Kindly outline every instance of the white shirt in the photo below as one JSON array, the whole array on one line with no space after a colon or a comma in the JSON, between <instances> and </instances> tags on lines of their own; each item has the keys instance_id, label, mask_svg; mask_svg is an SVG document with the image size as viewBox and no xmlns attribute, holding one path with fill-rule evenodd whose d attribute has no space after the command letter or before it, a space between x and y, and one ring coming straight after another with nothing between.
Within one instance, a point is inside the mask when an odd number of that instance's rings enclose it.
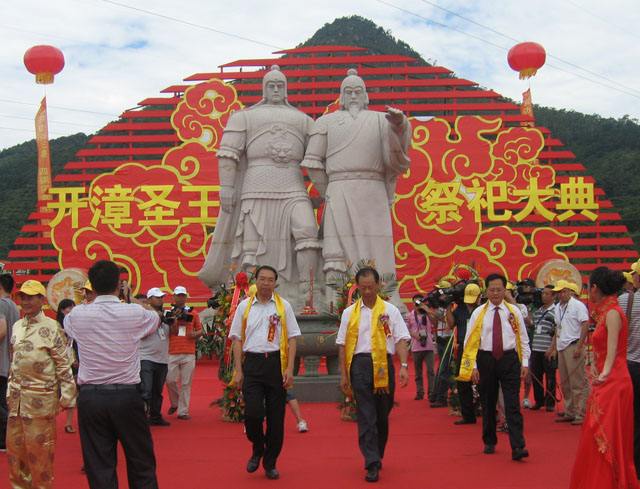
<instances>
[{"instance_id":1,"label":"white shirt","mask_svg":"<svg viewBox=\"0 0 640 489\"><path fill-rule=\"evenodd\" d=\"M510 312L504 302L498 306L501 320L502 331L503 351L510 350L515 350L517 346L515 333L509 321ZM496 306L492 303L488 302L488 308L483 320L479 350L492 351L493 341L493 324ZM522 351L522 367L528 367L530 355L529 339L522 314L519 308L512 306L520 328L519 332ZM469 320L465 338L465 345L466 345L478 317L487 305L482 305L474 310Z\"/></svg>"},{"instance_id":2,"label":"white shirt","mask_svg":"<svg viewBox=\"0 0 640 489\"><path fill-rule=\"evenodd\" d=\"M268 342L269 322L269 317L277 314L276 305L274 296L265 304L260 303L256 296L254 300L248 315L245 336L245 340L242 346L244 352L263 353L278 351L280 348L281 324L277 325L273 341ZM242 340L242 319L249 302L249 298L242 301L237 307L230 330L229 335L231 339ZM288 301L281 299L284 306L288 338L301 336L301 332L292 308Z\"/></svg>"},{"instance_id":3,"label":"white shirt","mask_svg":"<svg viewBox=\"0 0 640 489\"><path fill-rule=\"evenodd\" d=\"M112 295L102 295L97 297L93 303L78 305L64 318L64 331L77 342L80 361L78 376L78 384L138 384L140 380L140 365L139 348L140 340L156 330L161 319L154 310L148 310L137 304L121 303L117 297Z\"/></svg>"},{"instance_id":4,"label":"white shirt","mask_svg":"<svg viewBox=\"0 0 640 489\"><path fill-rule=\"evenodd\" d=\"M571 343L580 339L582 327L582 323L589 320L588 310L584 303L572 296L566 305L559 303L556 308L556 324L558 325L557 342L557 350L561 351L567 348Z\"/></svg>"},{"instance_id":5,"label":"white shirt","mask_svg":"<svg viewBox=\"0 0 640 489\"><path fill-rule=\"evenodd\" d=\"M386 338L387 353L391 354L395 354L395 344L401 340L410 340L411 338L405 322L400 312L397 307L387 301L383 301L385 304L385 312L389 317L389 324L391 336ZM372 310L362 302L360 314L358 337L354 354L363 353L371 353L371 328ZM344 310L341 318L341 322L335 342L339 345L345 345L347 329L351 314L356 304L354 304Z\"/></svg>"}]
</instances>

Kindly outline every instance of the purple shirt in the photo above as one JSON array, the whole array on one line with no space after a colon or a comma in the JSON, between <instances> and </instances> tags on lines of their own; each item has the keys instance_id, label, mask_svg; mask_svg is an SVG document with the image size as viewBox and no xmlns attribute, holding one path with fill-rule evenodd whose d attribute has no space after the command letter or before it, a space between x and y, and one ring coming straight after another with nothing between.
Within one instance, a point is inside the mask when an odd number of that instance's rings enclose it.
<instances>
[{"instance_id":1,"label":"purple shirt","mask_svg":"<svg viewBox=\"0 0 640 489\"><path fill-rule=\"evenodd\" d=\"M152 310L148 310L137 304L121 303L116 296L102 295L97 297L92 304L75 306L64 320L65 333L76 341L78 346L79 360L78 384L136 384L140 382L140 369L139 346L140 340L156 330L160 321L158 314Z\"/></svg>"},{"instance_id":2,"label":"purple shirt","mask_svg":"<svg viewBox=\"0 0 640 489\"><path fill-rule=\"evenodd\" d=\"M426 321L426 325L422 325L422 315L417 314L417 322L416 319L416 313L412 311L406 314L406 320L410 334L412 335L411 342L411 352L426 351L430 351L434 350L432 335L433 325L431 320L428 315L425 315ZM418 340L414 338L414 334L420 334L421 330L426 336L426 343L423 347Z\"/></svg>"}]
</instances>

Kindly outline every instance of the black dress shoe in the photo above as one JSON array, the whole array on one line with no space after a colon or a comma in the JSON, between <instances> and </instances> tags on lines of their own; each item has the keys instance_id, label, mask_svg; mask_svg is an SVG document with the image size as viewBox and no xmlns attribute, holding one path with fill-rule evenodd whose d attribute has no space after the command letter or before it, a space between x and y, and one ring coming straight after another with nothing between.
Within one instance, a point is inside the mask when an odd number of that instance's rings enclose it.
<instances>
[{"instance_id":1,"label":"black dress shoe","mask_svg":"<svg viewBox=\"0 0 640 489\"><path fill-rule=\"evenodd\" d=\"M524 448L516 448L512 450L512 460L516 461L525 458L529 456L529 453L527 449L523 447Z\"/></svg>"},{"instance_id":2,"label":"black dress shoe","mask_svg":"<svg viewBox=\"0 0 640 489\"><path fill-rule=\"evenodd\" d=\"M453 425L461 425L472 424L476 424L476 420L470 420L461 419L454 421Z\"/></svg>"},{"instance_id":3,"label":"black dress shoe","mask_svg":"<svg viewBox=\"0 0 640 489\"><path fill-rule=\"evenodd\" d=\"M422 394L417 394L414 398L414 400L422 400L424 399L424 395Z\"/></svg>"},{"instance_id":4,"label":"black dress shoe","mask_svg":"<svg viewBox=\"0 0 640 489\"><path fill-rule=\"evenodd\" d=\"M276 468L273 468L269 469L265 469L265 474L267 478L271 480L275 480L279 479L279 473L277 469Z\"/></svg>"},{"instance_id":5,"label":"black dress shoe","mask_svg":"<svg viewBox=\"0 0 640 489\"><path fill-rule=\"evenodd\" d=\"M485 454L494 454L495 452L495 445L485 445L483 452Z\"/></svg>"},{"instance_id":6,"label":"black dress shoe","mask_svg":"<svg viewBox=\"0 0 640 489\"><path fill-rule=\"evenodd\" d=\"M541 404L535 404L529 409L534 410L539 410L544 406Z\"/></svg>"},{"instance_id":7,"label":"black dress shoe","mask_svg":"<svg viewBox=\"0 0 640 489\"><path fill-rule=\"evenodd\" d=\"M367 467L367 472L365 476L365 480L368 482L377 482L379 479L379 467L378 465L374 463L368 468Z\"/></svg>"},{"instance_id":8,"label":"black dress shoe","mask_svg":"<svg viewBox=\"0 0 640 489\"><path fill-rule=\"evenodd\" d=\"M253 456L248 460L247 465L247 472L251 473L255 472L258 468L260 464L261 456Z\"/></svg>"},{"instance_id":9,"label":"black dress shoe","mask_svg":"<svg viewBox=\"0 0 640 489\"><path fill-rule=\"evenodd\" d=\"M445 402L435 401L437 402L434 402L430 403L430 407L433 408L440 408L447 407L447 403Z\"/></svg>"}]
</instances>

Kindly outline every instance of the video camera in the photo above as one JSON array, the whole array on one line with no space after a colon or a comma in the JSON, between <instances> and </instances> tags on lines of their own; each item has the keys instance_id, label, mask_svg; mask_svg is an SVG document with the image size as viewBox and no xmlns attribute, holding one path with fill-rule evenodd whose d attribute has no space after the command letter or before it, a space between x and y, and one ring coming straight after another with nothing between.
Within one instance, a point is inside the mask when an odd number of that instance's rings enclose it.
<instances>
[{"instance_id":1,"label":"video camera","mask_svg":"<svg viewBox=\"0 0 640 489\"><path fill-rule=\"evenodd\" d=\"M162 322L169 324L173 324L174 321L179 320L177 321L191 322L194 318L193 314L190 314L191 310L190 306L179 307L174 305L171 310L164 311L162 318Z\"/></svg>"},{"instance_id":2,"label":"video camera","mask_svg":"<svg viewBox=\"0 0 640 489\"><path fill-rule=\"evenodd\" d=\"M212 309L216 309L220 307L220 303L218 297L218 295L215 295L207 300L207 307Z\"/></svg>"},{"instance_id":3,"label":"video camera","mask_svg":"<svg viewBox=\"0 0 640 489\"><path fill-rule=\"evenodd\" d=\"M516 296L515 298L516 302L527 306L532 305L536 308L542 307L542 289L536 287L535 281L529 278L524 280L523 280L516 283Z\"/></svg>"},{"instance_id":4,"label":"video camera","mask_svg":"<svg viewBox=\"0 0 640 489\"><path fill-rule=\"evenodd\" d=\"M424 299L430 307L438 308L439 307L446 308L454 302L459 305L464 303L464 292L467 284L476 282L465 280L460 280L452 286L447 288L436 288L427 294Z\"/></svg>"}]
</instances>

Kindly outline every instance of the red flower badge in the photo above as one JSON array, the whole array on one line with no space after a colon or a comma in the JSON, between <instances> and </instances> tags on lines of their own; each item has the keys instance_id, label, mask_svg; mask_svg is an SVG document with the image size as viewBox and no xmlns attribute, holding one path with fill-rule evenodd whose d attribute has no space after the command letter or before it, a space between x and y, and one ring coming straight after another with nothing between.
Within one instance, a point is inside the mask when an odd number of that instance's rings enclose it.
<instances>
[{"instance_id":1,"label":"red flower badge","mask_svg":"<svg viewBox=\"0 0 640 489\"><path fill-rule=\"evenodd\" d=\"M379 324L383 329L386 337L390 337L391 336L391 332L389 323L390 319L388 314L383 314L379 316Z\"/></svg>"}]
</instances>

